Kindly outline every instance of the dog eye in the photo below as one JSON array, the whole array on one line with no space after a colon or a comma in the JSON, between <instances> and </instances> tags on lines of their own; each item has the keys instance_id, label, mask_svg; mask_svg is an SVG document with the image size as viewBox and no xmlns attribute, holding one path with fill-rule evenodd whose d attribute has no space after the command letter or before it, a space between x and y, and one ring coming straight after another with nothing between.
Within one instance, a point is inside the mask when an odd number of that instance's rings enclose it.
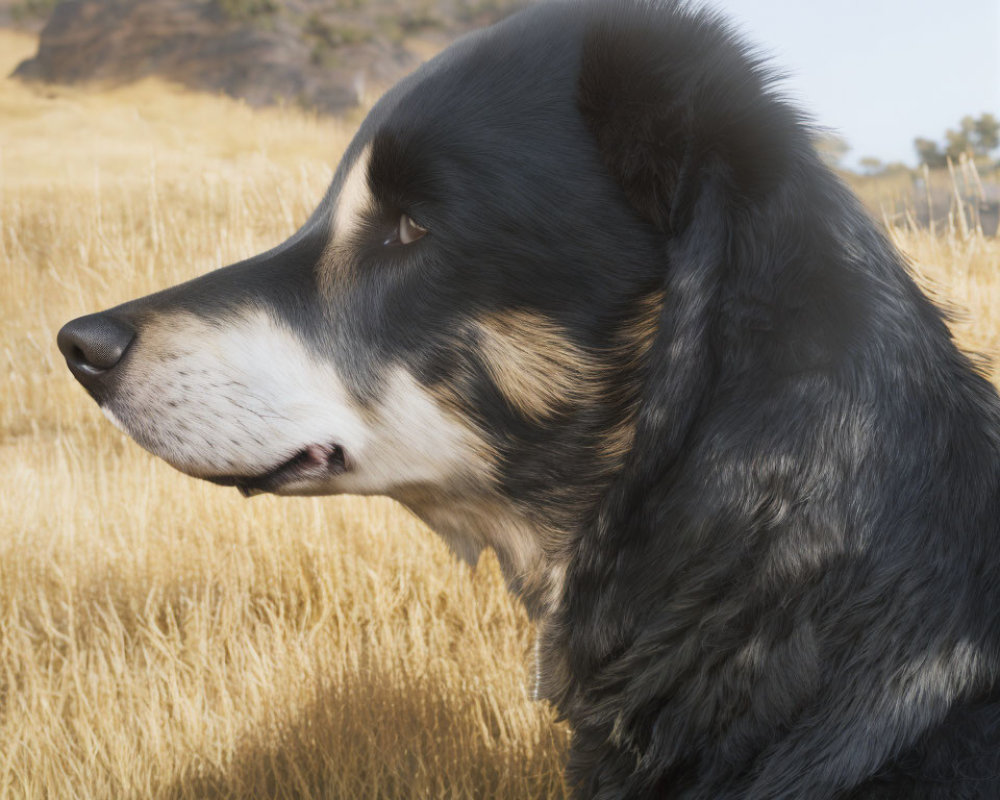
<instances>
[{"instance_id":1,"label":"dog eye","mask_svg":"<svg viewBox=\"0 0 1000 800\"><path fill-rule=\"evenodd\" d=\"M419 225L407 214L402 214L393 236L386 240L385 244L399 244L406 245L416 241L426 235L427 229Z\"/></svg>"}]
</instances>

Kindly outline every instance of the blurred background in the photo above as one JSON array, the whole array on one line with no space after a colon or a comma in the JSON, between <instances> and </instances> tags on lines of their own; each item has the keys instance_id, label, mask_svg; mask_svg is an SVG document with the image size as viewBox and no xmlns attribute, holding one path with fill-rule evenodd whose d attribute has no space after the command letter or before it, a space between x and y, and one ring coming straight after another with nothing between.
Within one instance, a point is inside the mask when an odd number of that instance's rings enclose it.
<instances>
[{"instance_id":1,"label":"blurred background","mask_svg":"<svg viewBox=\"0 0 1000 800\"><path fill-rule=\"evenodd\" d=\"M833 165L858 177L857 186L878 214L902 215L909 209L919 224L944 223L959 198L967 223L994 234L1000 221L1000 196L995 177L1000 131L1000 6L996 0L957 0L945 6L936 0L849 0L830 8L788 0L704 0L703 4L724 14L783 75L782 90L810 115L822 133L822 147ZM124 83L155 75L200 91L221 92L255 106L280 104L341 116L369 105L383 90L461 33L494 22L525 4L525 0L113 0L0 0L0 25L40 35L37 50L16 65L15 77L63 85L84 82Z\"/></svg>"}]
</instances>

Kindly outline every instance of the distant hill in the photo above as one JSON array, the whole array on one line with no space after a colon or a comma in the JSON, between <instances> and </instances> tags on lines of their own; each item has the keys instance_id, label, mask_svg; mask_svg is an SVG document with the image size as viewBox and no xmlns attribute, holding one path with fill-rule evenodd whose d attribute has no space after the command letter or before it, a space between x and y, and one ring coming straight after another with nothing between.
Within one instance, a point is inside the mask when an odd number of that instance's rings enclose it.
<instances>
[{"instance_id":1,"label":"distant hill","mask_svg":"<svg viewBox=\"0 0 1000 800\"><path fill-rule=\"evenodd\" d=\"M287 0L65 0L56 3L40 35L38 53L18 66L14 74L25 79L64 83L95 80L121 83L156 74L197 89L222 92L257 105L286 101L334 113L358 104L370 88L388 86L417 65L432 50L468 30L494 22L526 4L525 0ZM31 4L0 0L0 12L28 8Z\"/></svg>"}]
</instances>

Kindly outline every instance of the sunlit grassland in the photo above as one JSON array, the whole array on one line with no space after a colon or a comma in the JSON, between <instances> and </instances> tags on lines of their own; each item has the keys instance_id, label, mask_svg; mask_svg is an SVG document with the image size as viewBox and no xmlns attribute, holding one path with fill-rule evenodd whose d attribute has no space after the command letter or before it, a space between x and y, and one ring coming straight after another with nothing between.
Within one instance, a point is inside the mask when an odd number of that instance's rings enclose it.
<instances>
[{"instance_id":1,"label":"sunlit grassland","mask_svg":"<svg viewBox=\"0 0 1000 800\"><path fill-rule=\"evenodd\" d=\"M235 492L185 478L114 431L68 373L54 343L61 323L261 251L283 240L312 212L351 133L351 125L287 110L253 111L232 100L193 94L153 81L117 88L49 89L0 79L0 380L0 797L559 797L567 733L547 706L529 701L532 631L524 614L506 594L494 560L486 556L475 571L455 563L439 540L391 502L356 498L243 500ZM1000 350L1000 245L982 237L941 236L901 228L890 231L939 298L965 311L955 329L963 344L981 353ZM0 72L6 74L35 45L25 37L0 32Z\"/></svg>"},{"instance_id":2,"label":"sunlit grassland","mask_svg":"<svg viewBox=\"0 0 1000 800\"><path fill-rule=\"evenodd\" d=\"M226 99L188 94L156 82L108 90L34 89L6 80L0 83L0 318L3 388L0 409L0 797L402 797L559 796L566 733L546 706L529 701L531 629L523 613L507 596L494 561L487 557L475 572L455 563L438 539L388 500L241 498L237 493L186 478L143 452L110 427L66 370L53 338L61 322L199 274L275 245L303 222L324 191L351 127L291 111L255 112ZM0 33L4 75L31 41Z\"/></svg>"}]
</instances>

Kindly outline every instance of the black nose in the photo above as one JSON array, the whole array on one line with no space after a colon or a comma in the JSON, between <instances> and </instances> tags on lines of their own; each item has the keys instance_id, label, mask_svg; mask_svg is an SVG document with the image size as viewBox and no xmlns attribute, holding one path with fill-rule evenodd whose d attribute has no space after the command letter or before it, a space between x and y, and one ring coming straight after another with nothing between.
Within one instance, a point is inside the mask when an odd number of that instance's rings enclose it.
<instances>
[{"instance_id":1,"label":"black nose","mask_svg":"<svg viewBox=\"0 0 1000 800\"><path fill-rule=\"evenodd\" d=\"M75 377L86 385L102 376L117 365L134 338L135 332L129 325L106 314L91 314L74 320L66 324L57 334L57 343Z\"/></svg>"}]
</instances>

